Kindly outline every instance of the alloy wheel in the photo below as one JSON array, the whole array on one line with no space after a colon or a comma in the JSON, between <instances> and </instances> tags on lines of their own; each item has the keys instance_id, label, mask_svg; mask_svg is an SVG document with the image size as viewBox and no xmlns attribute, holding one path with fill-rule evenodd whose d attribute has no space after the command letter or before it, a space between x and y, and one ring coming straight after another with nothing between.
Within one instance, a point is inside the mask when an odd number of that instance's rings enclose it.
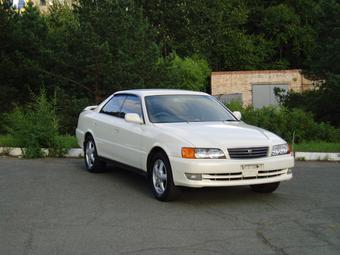
<instances>
[{"instance_id":1,"label":"alloy wheel","mask_svg":"<svg viewBox=\"0 0 340 255\"><path fill-rule=\"evenodd\" d=\"M157 159L154 163L153 168L153 172L152 176L153 184L155 190L158 195L162 195L166 189L167 181L167 172L166 167L164 163L161 159Z\"/></svg>"},{"instance_id":2,"label":"alloy wheel","mask_svg":"<svg viewBox=\"0 0 340 255\"><path fill-rule=\"evenodd\" d=\"M92 142L91 140L87 142L86 147L85 154L86 162L88 166L88 168L92 168L94 164L95 160L95 146L93 142L93 140Z\"/></svg>"}]
</instances>

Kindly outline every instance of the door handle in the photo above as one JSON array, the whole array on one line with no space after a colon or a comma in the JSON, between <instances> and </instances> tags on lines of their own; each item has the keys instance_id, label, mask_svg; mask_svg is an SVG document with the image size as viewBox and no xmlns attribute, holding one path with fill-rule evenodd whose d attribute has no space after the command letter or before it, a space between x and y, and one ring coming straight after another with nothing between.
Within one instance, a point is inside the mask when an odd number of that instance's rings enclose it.
<instances>
[{"instance_id":1,"label":"door handle","mask_svg":"<svg viewBox=\"0 0 340 255\"><path fill-rule=\"evenodd\" d=\"M119 133L119 129L118 128L114 128L113 131L115 133Z\"/></svg>"}]
</instances>

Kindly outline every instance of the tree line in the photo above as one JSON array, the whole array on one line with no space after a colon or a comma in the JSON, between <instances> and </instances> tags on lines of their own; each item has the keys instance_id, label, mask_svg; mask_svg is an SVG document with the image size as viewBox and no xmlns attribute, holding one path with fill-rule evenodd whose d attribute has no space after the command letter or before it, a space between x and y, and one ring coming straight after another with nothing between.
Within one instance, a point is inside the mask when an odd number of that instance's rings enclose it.
<instances>
[{"instance_id":1,"label":"tree line","mask_svg":"<svg viewBox=\"0 0 340 255\"><path fill-rule=\"evenodd\" d=\"M308 76L324 79L325 83L319 90L308 94L289 94L283 103L290 107L299 107L313 112L317 119L330 122L339 127L339 106L340 42L340 4L335 0L200 0L78 0L71 6L54 2L47 13L42 14L32 3L28 3L23 11L15 10L10 0L0 0L0 113L11 111L15 105L21 105L29 100L29 94L36 93L43 86L47 93L56 97L57 112L63 121L62 132L73 133L78 113L86 105L95 103L117 90L133 88L176 88L209 91L209 77L211 71L272 69L283 69L296 68L303 69Z\"/></svg>"}]
</instances>

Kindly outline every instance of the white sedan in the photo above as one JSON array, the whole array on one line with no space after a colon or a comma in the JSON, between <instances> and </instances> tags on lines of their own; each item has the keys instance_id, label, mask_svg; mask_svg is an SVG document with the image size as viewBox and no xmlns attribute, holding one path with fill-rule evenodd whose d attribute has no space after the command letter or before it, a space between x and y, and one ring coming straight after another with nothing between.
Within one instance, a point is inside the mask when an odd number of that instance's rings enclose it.
<instances>
[{"instance_id":1,"label":"white sedan","mask_svg":"<svg viewBox=\"0 0 340 255\"><path fill-rule=\"evenodd\" d=\"M162 201L170 200L176 197L181 186L194 187L207 187L249 185L254 192L269 193L275 191L281 182L292 178L292 169L294 165L294 159L289 150L288 144L278 136L270 132L260 128L248 125L240 120L242 115L238 112L232 112L213 97L205 93L199 92L176 90L145 89L120 91L112 95L97 106L89 106L80 114L76 131L78 143L84 150L85 165L88 171L97 172L103 169L107 160L121 163L131 168L140 170L146 175L153 194L156 198Z\"/></svg>"}]
</instances>

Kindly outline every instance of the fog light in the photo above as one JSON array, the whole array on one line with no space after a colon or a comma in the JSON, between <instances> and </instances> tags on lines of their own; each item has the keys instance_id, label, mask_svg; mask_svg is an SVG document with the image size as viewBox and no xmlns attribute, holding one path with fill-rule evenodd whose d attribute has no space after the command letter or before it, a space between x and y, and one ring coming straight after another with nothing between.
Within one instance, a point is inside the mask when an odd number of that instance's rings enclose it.
<instances>
[{"instance_id":1,"label":"fog light","mask_svg":"<svg viewBox=\"0 0 340 255\"><path fill-rule=\"evenodd\" d=\"M185 173L186 177L190 180L202 180L202 174L192 173Z\"/></svg>"},{"instance_id":2,"label":"fog light","mask_svg":"<svg viewBox=\"0 0 340 255\"><path fill-rule=\"evenodd\" d=\"M293 173L292 169L288 169L287 172L287 174L292 174Z\"/></svg>"}]
</instances>

